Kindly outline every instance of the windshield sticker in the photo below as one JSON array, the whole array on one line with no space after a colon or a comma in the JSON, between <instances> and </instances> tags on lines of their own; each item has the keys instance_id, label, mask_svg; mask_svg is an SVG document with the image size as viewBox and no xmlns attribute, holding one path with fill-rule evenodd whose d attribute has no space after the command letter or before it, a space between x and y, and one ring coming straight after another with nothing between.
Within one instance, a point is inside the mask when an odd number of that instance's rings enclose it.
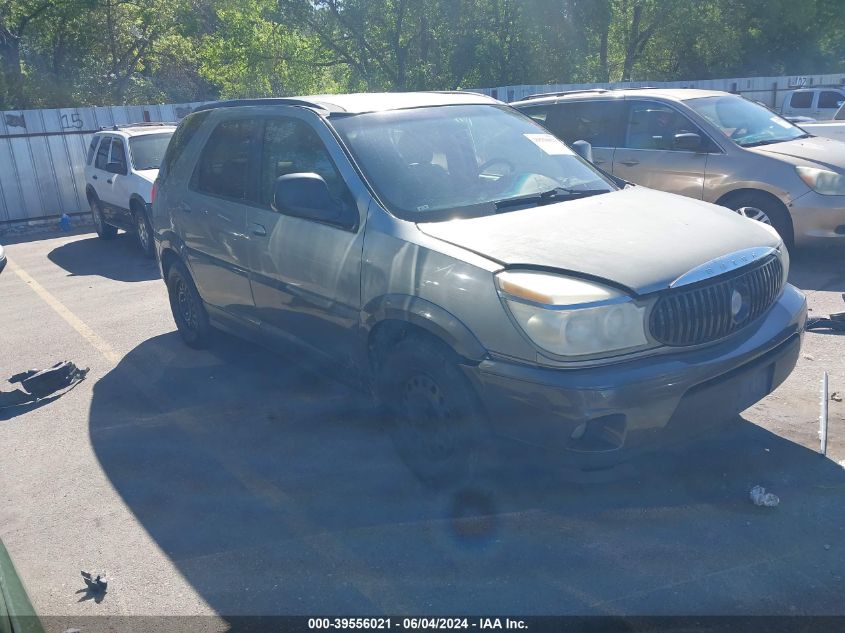
<instances>
[{"instance_id":1,"label":"windshield sticker","mask_svg":"<svg viewBox=\"0 0 845 633\"><path fill-rule=\"evenodd\" d=\"M775 116L770 118L770 121L786 129L790 129L794 126L787 121Z\"/></svg>"},{"instance_id":2,"label":"windshield sticker","mask_svg":"<svg viewBox=\"0 0 845 633\"><path fill-rule=\"evenodd\" d=\"M567 147L564 143L551 134L529 134L527 133L523 135L546 153L550 155L572 155L575 153Z\"/></svg>"}]
</instances>

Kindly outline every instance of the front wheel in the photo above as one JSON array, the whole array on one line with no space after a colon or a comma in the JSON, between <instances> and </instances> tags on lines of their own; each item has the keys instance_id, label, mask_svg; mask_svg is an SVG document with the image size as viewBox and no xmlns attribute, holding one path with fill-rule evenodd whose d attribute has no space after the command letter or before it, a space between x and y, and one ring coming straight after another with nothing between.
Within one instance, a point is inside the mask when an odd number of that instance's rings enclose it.
<instances>
[{"instance_id":1,"label":"front wheel","mask_svg":"<svg viewBox=\"0 0 845 633\"><path fill-rule=\"evenodd\" d=\"M210 321L202 300L185 265L181 262L175 262L168 271L167 280L167 285L171 310L178 330L184 341L188 346L199 349L206 347L211 335Z\"/></svg>"},{"instance_id":2,"label":"front wheel","mask_svg":"<svg viewBox=\"0 0 845 633\"><path fill-rule=\"evenodd\" d=\"M750 192L744 192L728 199L723 204L737 213L747 218L772 226L779 234L788 248L792 247L794 240L792 221L788 211L776 200L771 198L767 195Z\"/></svg>"},{"instance_id":3,"label":"front wheel","mask_svg":"<svg viewBox=\"0 0 845 633\"><path fill-rule=\"evenodd\" d=\"M445 345L422 337L411 336L399 342L383 355L377 372L376 392L394 444L398 454L414 474L425 484L439 488L461 484L478 465L482 455L490 447L483 414L474 391Z\"/></svg>"}]
</instances>

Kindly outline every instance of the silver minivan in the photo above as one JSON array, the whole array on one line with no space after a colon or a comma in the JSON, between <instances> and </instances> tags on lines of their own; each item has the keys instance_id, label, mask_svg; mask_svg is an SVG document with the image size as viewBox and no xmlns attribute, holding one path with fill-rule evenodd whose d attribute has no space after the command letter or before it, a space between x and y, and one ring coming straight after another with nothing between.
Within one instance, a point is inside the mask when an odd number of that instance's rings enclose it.
<instances>
[{"instance_id":1,"label":"silver minivan","mask_svg":"<svg viewBox=\"0 0 845 633\"><path fill-rule=\"evenodd\" d=\"M717 206L616 181L600 172L528 117L491 98L467 93L397 93L340 95L236 101L204 105L181 122L168 149L156 185L153 212L158 257L178 329L189 346L205 345L214 326L275 347L304 350L295 362L314 362L377 396L403 457L425 478L448 477L464 466L490 432L557 449L592 465L610 463L671 438L689 437L708 424L728 420L769 393L789 375L798 356L807 307L803 295L786 282L790 258L774 229Z\"/></svg>"},{"instance_id":2,"label":"silver minivan","mask_svg":"<svg viewBox=\"0 0 845 633\"><path fill-rule=\"evenodd\" d=\"M581 139L592 144L595 165L627 181L721 205L774 226L788 245L845 244L845 143L814 136L761 105L734 94L708 90L654 88L617 90L596 89L537 96L512 104L542 124L568 144Z\"/></svg>"}]
</instances>

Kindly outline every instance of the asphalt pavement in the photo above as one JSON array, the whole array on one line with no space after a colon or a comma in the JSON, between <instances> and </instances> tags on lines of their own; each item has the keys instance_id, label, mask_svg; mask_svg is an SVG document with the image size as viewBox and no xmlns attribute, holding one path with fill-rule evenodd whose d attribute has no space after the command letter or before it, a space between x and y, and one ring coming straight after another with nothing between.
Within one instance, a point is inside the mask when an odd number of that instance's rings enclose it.
<instances>
[{"instance_id":1,"label":"asphalt pavement","mask_svg":"<svg viewBox=\"0 0 845 633\"><path fill-rule=\"evenodd\" d=\"M823 369L831 373L831 391L845 392L845 336L807 333L798 370L778 391L718 433L698 440L694 448L666 451L615 471L584 479L573 477L556 454L503 442L497 460L460 488L436 491L423 486L403 464L363 396L307 368L294 351L281 356L222 334L207 351L190 350L179 341L155 264L142 258L130 235L102 242L93 233L32 239L6 246L9 264L0 277L0 377L67 359L91 370L85 382L58 398L0 416L0 534L36 611L59 632L92 615L222 616L208 621L225 628L225 617L246 614L432 615L445 614L845 614L845 468L845 426L842 401L831 400L830 455L818 455L818 381ZM792 279L806 290L816 316L843 309L845 252L795 255ZM79 571L105 572L109 591L96 599L85 592ZM777 508L757 508L748 499L749 490L760 483L782 499Z\"/></svg>"}]
</instances>

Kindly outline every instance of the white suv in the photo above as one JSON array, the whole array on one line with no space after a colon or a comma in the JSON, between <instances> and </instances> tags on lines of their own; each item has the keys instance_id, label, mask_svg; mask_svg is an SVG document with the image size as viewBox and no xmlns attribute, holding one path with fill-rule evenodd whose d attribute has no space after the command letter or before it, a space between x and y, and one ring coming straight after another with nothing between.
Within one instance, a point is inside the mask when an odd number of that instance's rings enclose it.
<instances>
[{"instance_id":1,"label":"white suv","mask_svg":"<svg viewBox=\"0 0 845 633\"><path fill-rule=\"evenodd\" d=\"M86 180L86 193L99 237L105 239L114 237L118 228L135 232L139 244L146 257L153 258L155 254L149 217L152 188L168 143L176 128L174 124L152 123L139 123L125 126L117 126L97 132L92 139L87 156L85 172Z\"/></svg>"}]
</instances>

